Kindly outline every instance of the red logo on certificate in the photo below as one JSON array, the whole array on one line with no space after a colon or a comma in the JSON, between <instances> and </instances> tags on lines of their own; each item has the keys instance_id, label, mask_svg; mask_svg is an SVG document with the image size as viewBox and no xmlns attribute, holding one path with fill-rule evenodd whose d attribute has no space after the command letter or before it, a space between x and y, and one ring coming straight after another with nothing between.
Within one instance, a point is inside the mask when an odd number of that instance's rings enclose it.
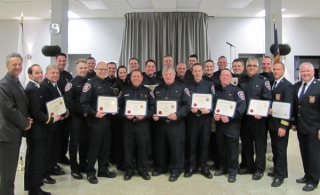
<instances>
[{"instance_id":1,"label":"red logo on certificate","mask_svg":"<svg viewBox=\"0 0 320 195\"><path fill-rule=\"evenodd\" d=\"M161 115L162 113L162 111L160 111L157 113Z\"/></svg>"},{"instance_id":2,"label":"red logo on certificate","mask_svg":"<svg viewBox=\"0 0 320 195\"><path fill-rule=\"evenodd\" d=\"M253 113L254 110L252 109L250 109L250 113Z\"/></svg>"},{"instance_id":3,"label":"red logo on certificate","mask_svg":"<svg viewBox=\"0 0 320 195\"><path fill-rule=\"evenodd\" d=\"M219 113L220 111L220 109L217 109L216 112Z\"/></svg>"},{"instance_id":4,"label":"red logo on certificate","mask_svg":"<svg viewBox=\"0 0 320 195\"><path fill-rule=\"evenodd\" d=\"M197 105L197 103L194 103L193 106L196 107Z\"/></svg>"},{"instance_id":5,"label":"red logo on certificate","mask_svg":"<svg viewBox=\"0 0 320 195\"><path fill-rule=\"evenodd\" d=\"M54 116L54 112L51 112L51 116Z\"/></svg>"},{"instance_id":6,"label":"red logo on certificate","mask_svg":"<svg viewBox=\"0 0 320 195\"><path fill-rule=\"evenodd\" d=\"M132 112L129 110L126 112L129 114Z\"/></svg>"},{"instance_id":7,"label":"red logo on certificate","mask_svg":"<svg viewBox=\"0 0 320 195\"><path fill-rule=\"evenodd\" d=\"M98 108L101 110L103 110L103 107Z\"/></svg>"}]
</instances>

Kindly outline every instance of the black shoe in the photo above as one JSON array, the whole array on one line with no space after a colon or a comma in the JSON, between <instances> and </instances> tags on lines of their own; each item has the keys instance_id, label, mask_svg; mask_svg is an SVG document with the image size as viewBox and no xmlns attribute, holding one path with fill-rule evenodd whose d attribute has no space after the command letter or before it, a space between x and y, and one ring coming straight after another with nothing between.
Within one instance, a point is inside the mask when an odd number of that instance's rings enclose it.
<instances>
[{"instance_id":1,"label":"black shoe","mask_svg":"<svg viewBox=\"0 0 320 195\"><path fill-rule=\"evenodd\" d=\"M275 178L271 184L272 187L277 187L281 186L281 185L283 182L283 180L279 179L276 178L276 180Z\"/></svg>"},{"instance_id":2,"label":"black shoe","mask_svg":"<svg viewBox=\"0 0 320 195\"><path fill-rule=\"evenodd\" d=\"M236 176L234 175L229 175L228 180L229 183L234 183L236 180Z\"/></svg>"},{"instance_id":3,"label":"black shoe","mask_svg":"<svg viewBox=\"0 0 320 195\"><path fill-rule=\"evenodd\" d=\"M50 175L64 175L65 173L65 171L61 170L58 171L56 170L52 172L50 172Z\"/></svg>"},{"instance_id":4,"label":"black shoe","mask_svg":"<svg viewBox=\"0 0 320 195\"><path fill-rule=\"evenodd\" d=\"M70 165L70 160L65 156L61 157L60 157L58 161L58 163L66 165Z\"/></svg>"},{"instance_id":5,"label":"black shoe","mask_svg":"<svg viewBox=\"0 0 320 195\"><path fill-rule=\"evenodd\" d=\"M208 170L201 170L201 172L200 173L205 177L208 179L212 179L213 177L210 171Z\"/></svg>"},{"instance_id":6,"label":"black shoe","mask_svg":"<svg viewBox=\"0 0 320 195\"><path fill-rule=\"evenodd\" d=\"M214 172L214 176L220 176L226 174L226 172L220 169L221 170L218 170Z\"/></svg>"},{"instance_id":7,"label":"black shoe","mask_svg":"<svg viewBox=\"0 0 320 195\"><path fill-rule=\"evenodd\" d=\"M171 174L169 178L170 183L171 182L173 182L177 181L178 177L177 175L173 174Z\"/></svg>"},{"instance_id":8,"label":"black shoe","mask_svg":"<svg viewBox=\"0 0 320 195\"><path fill-rule=\"evenodd\" d=\"M55 184L56 182L57 181L53 179L49 176L47 177L42 180L42 181L47 184Z\"/></svg>"},{"instance_id":9,"label":"black shoe","mask_svg":"<svg viewBox=\"0 0 320 195\"><path fill-rule=\"evenodd\" d=\"M29 191L29 188L25 186L24 189L24 191Z\"/></svg>"},{"instance_id":10,"label":"black shoe","mask_svg":"<svg viewBox=\"0 0 320 195\"><path fill-rule=\"evenodd\" d=\"M306 184L303 188L302 190L305 191L313 191L316 187L317 189L317 186L310 184Z\"/></svg>"},{"instance_id":11,"label":"black shoe","mask_svg":"<svg viewBox=\"0 0 320 195\"><path fill-rule=\"evenodd\" d=\"M189 169L189 170L185 172L184 176L185 178L189 178L194 174L198 171L197 170L191 169Z\"/></svg>"},{"instance_id":12,"label":"black shoe","mask_svg":"<svg viewBox=\"0 0 320 195\"><path fill-rule=\"evenodd\" d=\"M101 177L114 178L116 177L116 174L112 172L111 173L108 169L106 172L99 173L98 171L98 177Z\"/></svg>"},{"instance_id":13,"label":"black shoe","mask_svg":"<svg viewBox=\"0 0 320 195\"><path fill-rule=\"evenodd\" d=\"M131 180L131 179L134 174L135 173L125 173L124 178L125 181Z\"/></svg>"},{"instance_id":14,"label":"black shoe","mask_svg":"<svg viewBox=\"0 0 320 195\"><path fill-rule=\"evenodd\" d=\"M40 187L44 185L44 182L42 181L40 181L39 184Z\"/></svg>"},{"instance_id":15,"label":"black shoe","mask_svg":"<svg viewBox=\"0 0 320 195\"><path fill-rule=\"evenodd\" d=\"M253 174L252 179L253 180L259 180L263 177L263 173L259 172L261 171L257 171Z\"/></svg>"},{"instance_id":16,"label":"black shoe","mask_svg":"<svg viewBox=\"0 0 320 195\"><path fill-rule=\"evenodd\" d=\"M54 170L58 171L62 170L62 169L57 163L54 167Z\"/></svg>"},{"instance_id":17,"label":"black shoe","mask_svg":"<svg viewBox=\"0 0 320 195\"><path fill-rule=\"evenodd\" d=\"M39 193L36 194L39 195L51 195L51 193L49 192L43 191L41 188Z\"/></svg>"},{"instance_id":18,"label":"black shoe","mask_svg":"<svg viewBox=\"0 0 320 195\"><path fill-rule=\"evenodd\" d=\"M158 176L167 172L162 171L157 171L157 170L153 172L152 175L153 176Z\"/></svg>"},{"instance_id":19,"label":"black shoe","mask_svg":"<svg viewBox=\"0 0 320 195\"><path fill-rule=\"evenodd\" d=\"M89 183L93 184L97 184L98 182L98 180L96 176L92 175L91 176L87 176L87 181L88 179Z\"/></svg>"},{"instance_id":20,"label":"black shoe","mask_svg":"<svg viewBox=\"0 0 320 195\"><path fill-rule=\"evenodd\" d=\"M271 177L275 177L275 176L274 172L268 172L268 174L267 175Z\"/></svg>"},{"instance_id":21,"label":"black shoe","mask_svg":"<svg viewBox=\"0 0 320 195\"><path fill-rule=\"evenodd\" d=\"M81 173L79 172L71 172L72 177L75 179L83 179L83 177Z\"/></svg>"},{"instance_id":22,"label":"black shoe","mask_svg":"<svg viewBox=\"0 0 320 195\"><path fill-rule=\"evenodd\" d=\"M307 180L304 176L303 178L297 179L296 178L296 183L307 183Z\"/></svg>"},{"instance_id":23,"label":"black shoe","mask_svg":"<svg viewBox=\"0 0 320 195\"><path fill-rule=\"evenodd\" d=\"M151 179L150 175L146 172L147 173L140 173L139 171L139 175L145 180L150 180Z\"/></svg>"},{"instance_id":24,"label":"black shoe","mask_svg":"<svg viewBox=\"0 0 320 195\"><path fill-rule=\"evenodd\" d=\"M252 173L249 169L245 168L241 168L243 169L239 169L238 172L239 175L251 174Z\"/></svg>"}]
</instances>

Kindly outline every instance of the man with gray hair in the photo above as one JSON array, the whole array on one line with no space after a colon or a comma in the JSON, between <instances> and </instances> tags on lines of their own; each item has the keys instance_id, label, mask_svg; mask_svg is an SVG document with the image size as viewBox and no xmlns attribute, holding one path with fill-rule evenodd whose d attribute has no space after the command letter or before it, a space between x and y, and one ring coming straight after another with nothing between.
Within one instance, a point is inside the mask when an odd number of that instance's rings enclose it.
<instances>
[{"instance_id":1,"label":"man with gray hair","mask_svg":"<svg viewBox=\"0 0 320 195\"><path fill-rule=\"evenodd\" d=\"M14 195L14 184L19 154L20 145L21 145L22 134L24 130L29 130L33 121L28 116L27 97L21 84L18 77L22 71L23 60L20 54L16 53L11 53L6 58L6 65L8 72L0 81L0 122L1 120L0 127L0 195Z\"/></svg>"}]
</instances>

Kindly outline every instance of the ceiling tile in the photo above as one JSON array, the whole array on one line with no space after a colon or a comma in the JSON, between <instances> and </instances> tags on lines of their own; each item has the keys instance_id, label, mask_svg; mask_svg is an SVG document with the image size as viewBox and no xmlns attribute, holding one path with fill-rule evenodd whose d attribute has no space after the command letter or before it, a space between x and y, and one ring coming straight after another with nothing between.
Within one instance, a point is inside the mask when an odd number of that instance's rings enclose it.
<instances>
[{"instance_id":1,"label":"ceiling tile","mask_svg":"<svg viewBox=\"0 0 320 195\"><path fill-rule=\"evenodd\" d=\"M216 16L217 17L235 17L236 15L240 10L241 9L220 9Z\"/></svg>"},{"instance_id":2,"label":"ceiling tile","mask_svg":"<svg viewBox=\"0 0 320 195\"><path fill-rule=\"evenodd\" d=\"M152 0L153 5L155 9L166 9L170 10L178 8L176 6L176 1L174 0Z\"/></svg>"}]
</instances>

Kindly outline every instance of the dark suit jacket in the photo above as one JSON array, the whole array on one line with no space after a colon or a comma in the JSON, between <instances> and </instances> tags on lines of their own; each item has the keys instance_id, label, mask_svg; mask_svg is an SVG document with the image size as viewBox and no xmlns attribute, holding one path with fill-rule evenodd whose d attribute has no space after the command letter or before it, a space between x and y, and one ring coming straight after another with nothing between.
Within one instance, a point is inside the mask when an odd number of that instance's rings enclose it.
<instances>
[{"instance_id":1,"label":"dark suit jacket","mask_svg":"<svg viewBox=\"0 0 320 195\"><path fill-rule=\"evenodd\" d=\"M298 94L299 89L302 83L301 81L294 84L294 90L295 104L294 111L293 116L294 114L294 120L293 124L297 125L297 129L299 133L306 134L318 134L318 130L320 130L320 82L316 79L314 79L310 84L310 85L303 95L301 102L299 101Z\"/></svg>"},{"instance_id":2,"label":"dark suit jacket","mask_svg":"<svg viewBox=\"0 0 320 195\"><path fill-rule=\"evenodd\" d=\"M28 115L27 100L25 95L23 91L18 84L15 77L8 73L0 81L0 141L9 142L17 142L21 141L22 135L23 130L28 127L29 123L28 118L27 120Z\"/></svg>"},{"instance_id":3,"label":"dark suit jacket","mask_svg":"<svg viewBox=\"0 0 320 195\"><path fill-rule=\"evenodd\" d=\"M62 71L60 71L59 79L57 83L58 83L58 85L59 89L63 96L64 94L64 90L67 83L73 78L71 74L68 72L64 70Z\"/></svg>"},{"instance_id":4,"label":"dark suit jacket","mask_svg":"<svg viewBox=\"0 0 320 195\"><path fill-rule=\"evenodd\" d=\"M285 78L284 78L278 83L277 87L272 90L272 100L275 101L286 102L291 103L292 106L294 106L294 98L293 85ZM283 120L269 116L268 120L269 124L269 129L277 131L279 127L284 128L288 131L291 127L291 120Z\"/></svg>"},{"instance_id":5,"label":"dark suit jacket","mask_svg":"<svg viewBox=\"0 0 320 195\"><path fill-rule=\"evenodd\" d=\"M36 84L30 81L29 82L25 89L25 91L29 101L29 112L32 119L33 117L33 123L31 128L28 132L27 136L34 139L45 138L46 136L46 132L47 128L45 124L53 124L53 122L54 118L51 117L47 114L46 109L44 102L40 93L40 90Z\"/></svg>"}]
</instances>

